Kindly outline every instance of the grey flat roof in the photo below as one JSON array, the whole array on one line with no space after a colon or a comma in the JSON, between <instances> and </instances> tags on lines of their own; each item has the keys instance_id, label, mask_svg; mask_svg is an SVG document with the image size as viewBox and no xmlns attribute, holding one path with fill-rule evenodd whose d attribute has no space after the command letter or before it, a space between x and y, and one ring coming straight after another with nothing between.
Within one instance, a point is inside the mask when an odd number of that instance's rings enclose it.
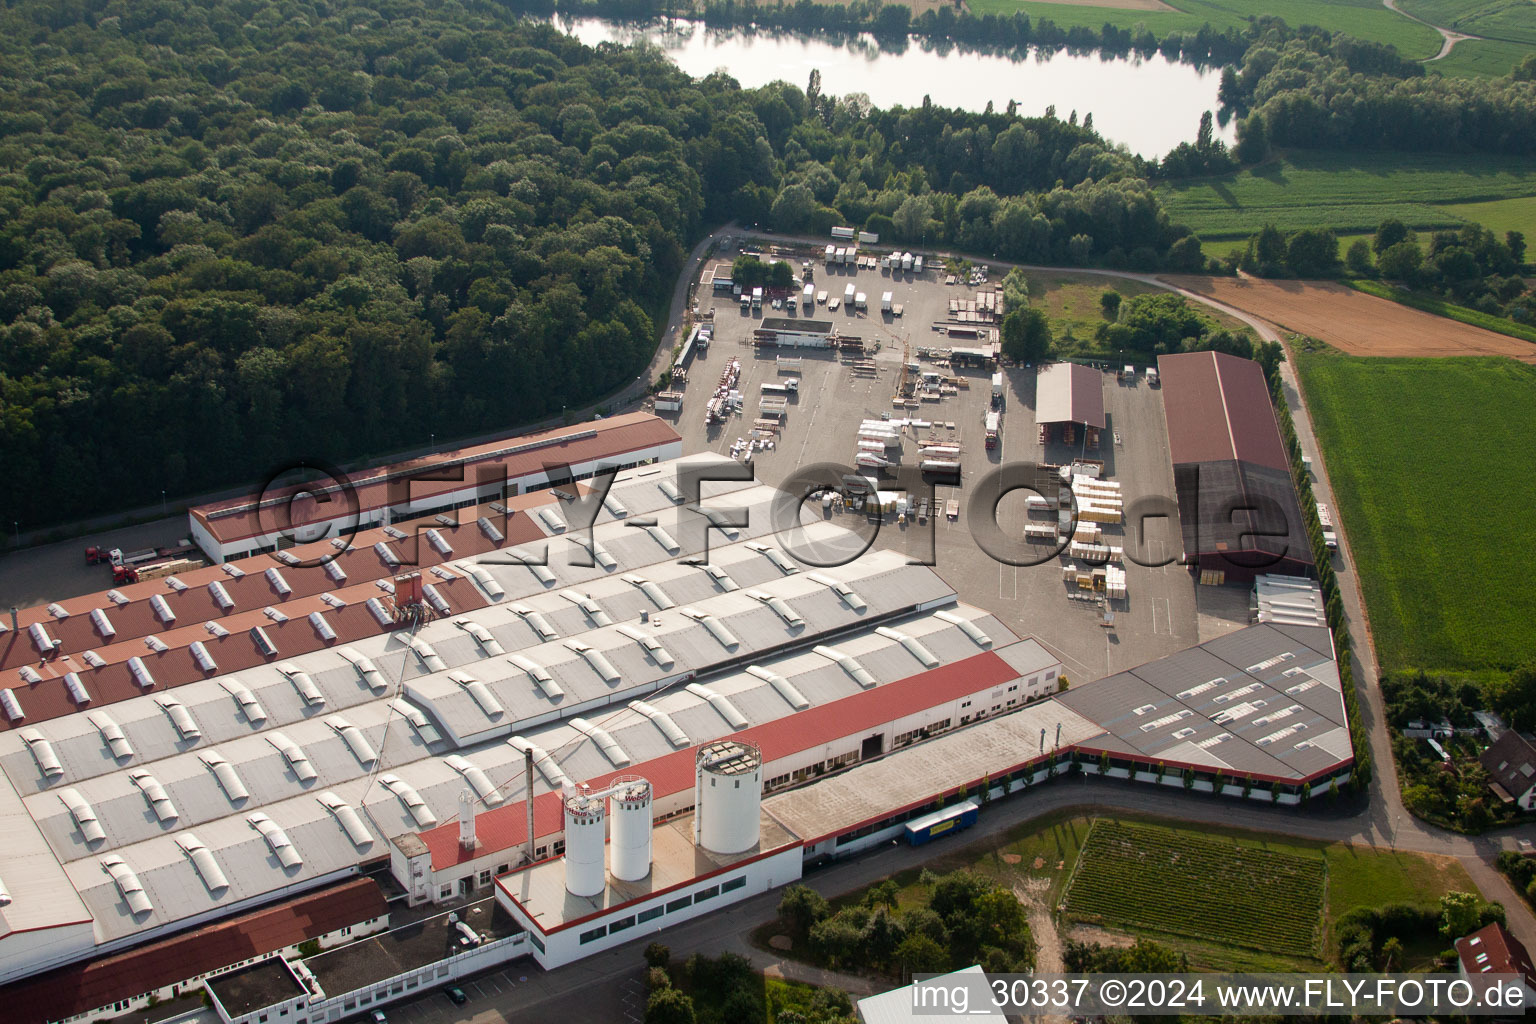
<instances>
[{"instance_id":1,"label":"grey flat roof","mask_svg":"<svg viewBox=\"0 0 1536 1024\"><path fill-rule=\"evenodd\" d=\"M279 956L268 958L257 963L211 979L206 983L231 1017L238 1017L259 1009L289 1000L306 992L284 959Z\"/></svg>"},{"instance_id":2,"label":"grey flat roof","mask_svg":"<svg viewBox=\"0 0 1536 1024\"><path fill-rule=\"evenodd\" d=\"M818 334L823 335L832 333L834 326L831 321L825 321L785 317L766 317L761 321L760 329L809 334Z\"/></svg>"},{"instance_id":3,"label":"grey flat roof","mask_svg":"<svg viewBox=\"0 0 1536 1024\"><path fill-rule=\"evenodd\" d=\"M391 840L452 819L466 778L447 756L460 756L495 786L486 807L522 794L522 755L505 740L519 734L542 746L578 781L614 770L598 746L567 723L579 714L606 728L635 763L675 750L656 723L628 706L637 697L654 703L695 743L735 731L720 711L681 686L691 678L705 680L755 726L796 714L794 702L747 666L761 666L783 677L814 707L858 693L858 683L810 647L824 641L858 658L880 683L920 671L911 653L872 630L878 621L897 623L947 664L979 650L957 625L915 608L946 606L973 621L1000 646L1016 639L1004 624L977 610L957 608L949 584L895 552L875 551L836 569L801 572L783 551L797 543L834 543L847 532L808 511L799 539L775 536L767 508L777 492L748 482L706 483L706 506L746 508L749 526L708 534L710 570L679 561L704 547L707 518L676 504L657 482L673 479L666 465L622 472L592 532L611 567L568 565L568 535L547 538L550 583L525 566L461 559L437 568L462 575L483 567L503 590L488 607L427 621L416 630L370 636L67 715L35 726L64 769L61 779L46 778L18 730L0 733L0 816L11 828L4 880L15 898L0 920L16 928L89 921L97 944L130 942L196 915L236 912L387 856ZM120 856L148 898L149 910L133 913L101 861ZM299 861L285 867L254 823L261 814L279 829ZM511 656L526 657L550 674L564 696L544 694ZM183 706L200 733L184 740L161 703L171 698ZM87 840L63 795L86 804L104 835ZM621 681L611 684L573 644L587 645L611 665ZM132 753L113 757L101 723L120 729ZM684 609L710 615L736 638L729 646ZM488 710L455 672L479 681L501 710ZM674 551L636 521L653 518L682 548ZM679 465L720 466L728 460L710 454L679 460ZM170 812L161 820L146 793L163 791ZM426 822L413 815L402 792L424 800ZM558 636L543 638L525 612L537 614ZM247 691L261 710L248 715L235 694Z\"/></svg>"},{"instance_id":4,"label":"grey flat roof","mask_svg":"<svg viewBox=\"0 0 1536 1024\"><path fill-rule=\"evenodd\" d=\"M1159 660L1074 688L1054 699L1104 726L1109 735L1091 745L1150 759L1199 765L1239 773L1298 780L1326 770L1350 756L1349 736L1337 667L1332 658L1331 637L1327 628L1262 624L1241 629Z\"/></svg>"},{"instance_id":5,"label":"grey flat roof","mask_svg":"<svg viewBox=\"0 0 1536 1024\"><path fill-rule=\"evenodd\" d=\"M949 732L924 742L897 749L884 757L811 785L769 797L763 802L764 811L808 843L852 829L863 822L879 820L931 799L934 793L962 785L1026 762L1040 753L1040 730L1045 730L1045 752L1054 748L1059 723L1061 747L1092 740L1103 733L1103 727L1055 700L1045 700Z\"/></svg>"},{"instance_id":6,"label":"grey flat roof","mask_svg":"<svg viewBox=\"0 0 1536 1024\"><path fill-rule=\"evenodd\" d=\"M309 957L303 961L329 994L349 992L435 962L465 950L462 933L448 919L451 912L487 941L509 937L523 930L492 897L482 899Z\"/></svg>"}]
</instances>

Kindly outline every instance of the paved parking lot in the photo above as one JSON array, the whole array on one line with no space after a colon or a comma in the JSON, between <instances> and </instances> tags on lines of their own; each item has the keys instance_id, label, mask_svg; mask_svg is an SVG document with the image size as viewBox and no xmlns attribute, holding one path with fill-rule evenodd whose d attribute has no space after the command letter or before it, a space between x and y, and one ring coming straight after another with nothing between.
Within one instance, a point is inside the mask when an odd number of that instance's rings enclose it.
<instances>
[{"instance_id":1,"label":"paved parking lot","mask_svg":"<svg viewBox=\"0 0 1536 1024\"><path fill-rule=\"evenodd\" d=\"M997 523L1019 554L1031 554L1040 564L1015 566L997 561L979 547L970 530L966 504L977 482L993 468L1023 461L1062 463L1077 455L1103 460L1107 476L1122 483L1127 503L1141 495L1175 496L1161 396L1141 378L1126 384L1105 373L1104 392L1107 423L1099 450L1070 449L1054 442L1047 451L1037 440L1034 368L1007 368L1001 446L985 449L983 422L990 400L989 372L940 367L922 359L922 367L964 378L971 386L952 397L905 412L891 408L904 349L957 345L930 328L946 318L950 297L974 297L974 286L946 286L930 272L922 279L878 271L828 272L818 260L813 265L815 288L839 295L851 280L876 309L864 315L817 308L814 319L833 321L841 334L862 337L878 367L876 377L859 377L835 351L767 347L755 354L750 338L759 321L723 299L716 301L716 341L690 371L683 411L675 419L686 452L705 450L728 453L737 439L750 436L762 384L780 381L776 356L803 356L804 372L773 450L754 455L755 474L762 482L780 483L801 467L820 462L853 463L859 421L886 413L934 421L933 430L907 431L901 449L903 464L915 465L919 440L934 437L962 446L963 473L960 488L935 487L937 506L954 496L963 504L959 521L932 514L927 524L883 525L872 542L932 563L966 601L997 614L1021 635L1033 636L1063 657L1070 679L1089 680L1170 654L1246 621L1245 603L1198 598L1190 574L1177 563L1155 568L1126 563L1128 600L1111 602L1115 623L1106 629L1100 605L1070 599L1060 574L1065 558L1048 556L1045 544L1031 552L1021 539L1026 516L1023 491L1004 497L997 507ZM710 428L703 423L703 406L729 360L740 359L744 414ZM1147 521L1147 553L1175 558L1180 550L1177 520ZM879 295L889 289L906 308L901 319L879 313ZM1123 526L1105 527L1108 544L1128 547ZM842 514L844 524L873 532L860 516Z\"/></svg>"}]
</instances>

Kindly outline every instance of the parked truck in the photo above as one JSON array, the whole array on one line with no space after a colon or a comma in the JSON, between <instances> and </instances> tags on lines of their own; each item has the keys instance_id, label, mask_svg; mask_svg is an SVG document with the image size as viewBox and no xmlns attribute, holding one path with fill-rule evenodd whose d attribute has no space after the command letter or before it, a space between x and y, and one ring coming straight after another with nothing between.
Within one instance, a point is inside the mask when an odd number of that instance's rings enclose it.
<instances>
[{"instance_id":1,"label":"parked truck","mask_svg":"<svg viewBox=\"0 0 1536 1024\"><path fill-rule=\"evenodd\" d=\"M882 295L881 300L881 312L888 313L892 311L893 303L893 292L889 291L885 291Z\"/></svg>"},{"instance_id":2,"label":"parked truck","mask_svg":"<svg viewBox=\"0 0 1536 1024\"><path fill-rule=\"evenodd\" d=\"M904 831L907 842L912 846L924 845L939 836L960 832L974 825L978 819L979 807L974 801L968 800L908 822Z\"/></svg>"},{"instance_id":3,"label":"parked truck","mask_svg":"<svg viewBox=\"0 0 1536 1024\"><path fill-rule=\"evenodd\" d=\"M845 287L843 298L843 305L850 306L854 301L856 293L856 287L851 283Z\"/></svg>"},{"instance_id":4,"label":"parked truck","mask_svg":"<svg viewBox=\"0 0 1536 1024\"><path fill-rule=\"evenodd\" d=\"M991 410L986 413L985 422L985 448L992 449L998 447L1000 440L1000 413L995 410Z\"/></svg>"},{"instance_id":5,"label":"parked truck","mask_svg":"<svg viewBox=\"0 0 1536 1024\"><path fill-rule=\"evenodd\" d=\"M1316 507L1326 547L1332 551L1338 549L1337 536L1329 508L1326 504L1318 503Z\"/></svg>"},{"instance_id":6,"label":"parked truck","mask_svg":"<svg viewBox=\"0 0 1536 1024\"><path fill-rule=\"evenodd\" d=\"M1003 375L1000 371L993 374L991 381L991 404L994 409L1001 408L1003 402L1004 388L1004 380Z\"/></svg>"},{"instance_id":7,"label":"parked truck","mask_svg":"<svg viewBox=\"0 0 1536 1024\"><path fill-rule=\"evenodd\" d=\"M853 240L856 232L854 228L849 226L833 226L830 231L830 236L836 239L847 240Z\"/></svg>"},{"instance_id":8,"label":"parked truck","mask_svg":"<svg viewBox=\"0 0 1536 1024\"><path fill-rule=\"evenodd\" d=\"M84 548L86 564L109 564L115 568L123 566L141 566L160 561L182 559L197 555L199 548L189 539L183 538L174 545L141 549L126 552L119 548L108 549L94 545Z\"/></svg>"},{"instance_id":9,"label":"parked truck","mask_svg":"<svg viewBox=\"0 0 1536 1024\"><path fill-rule=\"evenodd\" d=\"M855 296L855 308L860 311L867 311L867 295L863 292L857 292Z\"/></svg>"}]
</instances>

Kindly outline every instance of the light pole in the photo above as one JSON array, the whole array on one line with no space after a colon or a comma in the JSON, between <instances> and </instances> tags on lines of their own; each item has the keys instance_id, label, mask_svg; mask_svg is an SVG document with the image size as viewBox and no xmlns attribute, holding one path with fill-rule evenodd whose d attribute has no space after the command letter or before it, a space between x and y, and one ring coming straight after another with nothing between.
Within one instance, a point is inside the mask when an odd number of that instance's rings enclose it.
<instances>
[{"instance_id":1,"label":"light pole","mask_svg":"<svg viewBox=\"0 0 1536 1024\"><path fill-rule=\"evenodd\" d=\"M166 492L163 488L161 493L162 497L162 515L164 516L168 515L166 499Z\"/></svg>"},{"instance_id":2,"label":"light pole","mask_svg":"<svg viewBox=\"0 0 1536 1024\"><path fill-rule=\"evenodd\" d=\"M13 528L16 538L16 546L19 550L20 545L19 528L19 521L13 521Z\"/></svg>"},{"instance_id":3,"label":"light pole","mask_svg":"<svg viewBox=\"0 0 1536 1024\"><path fill-rule=\"evenodd\" d=\"M435 432L430 432L429 434L430 442L429 446L435 450Z\"/></svg>"}]
</instances>

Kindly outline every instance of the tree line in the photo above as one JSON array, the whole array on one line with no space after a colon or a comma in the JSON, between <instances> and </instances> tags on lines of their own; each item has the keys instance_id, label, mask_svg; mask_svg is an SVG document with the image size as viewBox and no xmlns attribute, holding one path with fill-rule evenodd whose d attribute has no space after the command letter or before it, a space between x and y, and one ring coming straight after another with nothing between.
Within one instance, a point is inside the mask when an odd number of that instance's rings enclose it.
<instances>
[{"instance_id":1,"label":"tree line","mask_svg":"<svg viewBox=\"0 0 1536 1024\"><path fill-rule=\"evenodd\" d=\"M1380 278L1414 291L1520 324L1536 323L1536 299L1523 277L1526 243L1523 232L1507 230L1502 237L1478 224L1430 232L1427 243L1398 218L1383 220L1372 237L1355 239L1341 257L1339 238L1330 229L1310 228L1286 233L1269 224L1249 238L1245 250L1229 252L1220 262L1221 269L1267 277L1323 278L1327 277Z\"/></svg>"},{"instance_id":2,"label":"tree line","mask_svg":"<svg viewBox=\"0 0 1536 1024\"><path fill-rule=\"evenodd\" d=\"M601 399L644 369L688 245L710 225L734 219L808 231L851 222L908 245L955 245L1033 261L1160 264L1184 234L1161 209L1136 158L1107 144L1085 120L922 107L876 109L865 96L827 97L817 80L747 89L720 72L695 81L652 48L590 47L503 6L249 0L23 2L0 12L0 474L30 483L0 495L0 518L35 524L258 479L290 459L345 461L446 437L514 427Z\"/></svg>"},{"instance_id":3,"label":"tree line","mask_svg":"<svg viewBox=\"0 0 1536 1024\"><path fill-rule=\"evenodd\" d=\"M1323 47L1306 37L1283 41L1259 40L1244 53L1241 63L1224 68L1218 97L1226 110L1240 116L1238 156L1246 164L1264 159L1271 146L1340 150L1386 150L1528 154L1536 151L1536 65L1529 60L1503 78L1462 78L1423 74L1359 59L1351 40L1341 38Z\"/></svg>"}]
</instances>

